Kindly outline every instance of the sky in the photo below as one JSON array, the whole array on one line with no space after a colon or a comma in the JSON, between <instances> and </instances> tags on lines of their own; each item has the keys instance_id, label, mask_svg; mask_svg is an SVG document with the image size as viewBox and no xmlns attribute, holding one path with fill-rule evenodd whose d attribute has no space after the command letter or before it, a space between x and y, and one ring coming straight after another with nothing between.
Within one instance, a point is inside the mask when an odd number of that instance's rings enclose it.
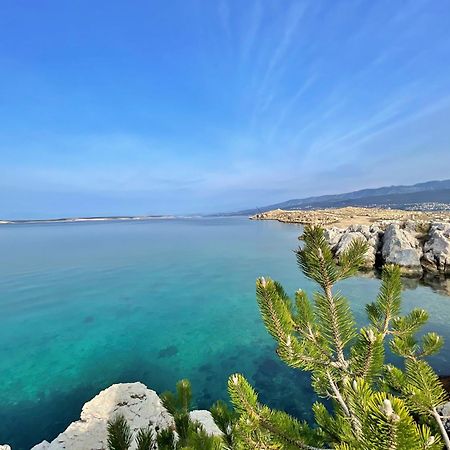
<instances>
[{"instance_id":1,"label":"sky","mask_svg":"<svg viewBox=\"0 0 450 450\"><path fill-rule=\"evenodd\" d=\"M2 0L0 7L0 219L135 214L179 214L233 211L306 196L344 192L364 188L450 178L450 4L448 0L374 0L169 0Z\"/></svg>"}]
</instances>

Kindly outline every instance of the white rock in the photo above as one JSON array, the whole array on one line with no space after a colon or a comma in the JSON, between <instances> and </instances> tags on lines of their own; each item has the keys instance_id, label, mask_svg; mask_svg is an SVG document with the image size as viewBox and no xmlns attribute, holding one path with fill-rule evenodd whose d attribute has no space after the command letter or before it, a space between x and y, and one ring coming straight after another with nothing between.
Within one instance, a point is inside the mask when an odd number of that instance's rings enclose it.
<instances>
[{"instance_id":1,"label":"white rock","mask_svg":"<svg viewBox=\"0 0 450 450\"><path fill-rule=\"evenodd\" d=\"M11 447L9 445L5 444L4 445L0 445L0 450L11 450Z\"/></svg>"},{"instance_id":2,"label":"white rock","mask_svg":"<svg viewBox=\"0 0 450 450\"><path fill-rule=\"evenodd\" d=\"M339 228L333 227L324 230L324 235L325 239L328 243L332 249L334 249L338 243L342 236L345 230Z\"/></svg>"},{"instance_id":3,"label":"white rock","mask_svg":"<svg viewBox=\"0 0 450 450\"><path fill-rule=\"evenodd\" d=\"M372 234L374 235L369 234L370 238L366 238L362 231L351 231L349 228L342 236L338 243L335 247L335 255L338 256L343 252L348 249L350 245L355 239L359 239L365 241L369 243L369 247L365 255L365 267L372 268L375 264L376 255L378 244L378 234ZM367 226L367 230L362 230L369 233Z\"/></svg>"},{"instance_id":4,"label":"white rock","mask_svg":"<svg viewBox=\"0 0 450 450\"><path fill-rule=\"evenodd\" d=\"M193 421L199 422L205 430L209 435L219 436L223 435L221 431L215 423L211 414L208 410L195 410L190 412L190 419Z\"/></svg>"},{"instance_id":5,"label":"white rock","mask_svg":"<svg viewBox=\"0 0 450 450\"><path fill-rule=\"evenodd\" d=\"M35 445L31 450L47 450L49 448L50 444L48 441L44 440L39 444Z\"/></svg>"},{"instance_id":6,"label":"white rock","mask_svg":"<svg viewBox=\"0 0 450 450\"><path fill-rule=\"evenodd\" d=\"M399 265L403 272L413 274L420 274L422 269L420 260L422 256L422 249L420 244L414 233L403 229L397 224L393 223L388 225L383 236L382 256L385 263L390 263Z\"/></svg>"},{"instance_id":7,"label":"white rock","mask_svg":"<svg viewBox=\"0 0 450 450\"><path fill-rule=\"evenodd\" d=\"M39 450L102 450L107 449L107 421L118 414L123 414L127 420L133 432L143 427L166 428L173 425L173 418L166 410L157 394L141 383L129 383L125 384L116 384L101 392L95 397L84 405L81 414L80 420L73 423L46 447L45 442L40 444ZM131 448L133 450L137 447L134 441Z\"/></svg>"},{"instance_id":8,"label":"white rock","mask_svg":"<svg viewBox=\"0 0 450 450\"><path fill-rule=\"evenodd\" d=\"M336 249L336 255L338 256L343 252L347 250L350 245L355 239L366 240L365 236L361 233L357 231L346 231L342 236L340 240Z\"/></svg>"},{"instance_id":9,"label":"white rock","mask_svg":"<svg viewBox=\"0 0 450 450\"><path fill-rule=\"evenodd\" d=\"M424 245L424 253L422 263L427 270L444 273L445 274L450 274L450 224L438 223L431 226L428 239Z\"/></svg>"}]
</instances>

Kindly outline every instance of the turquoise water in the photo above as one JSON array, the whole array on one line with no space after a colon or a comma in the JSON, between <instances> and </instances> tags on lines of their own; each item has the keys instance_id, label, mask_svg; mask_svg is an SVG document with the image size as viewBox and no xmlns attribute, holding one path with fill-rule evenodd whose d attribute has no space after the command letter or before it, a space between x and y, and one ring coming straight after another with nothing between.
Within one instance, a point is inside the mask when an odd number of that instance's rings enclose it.
<instances>
[{"instance_id":1,"label":"turquoise water","mask_svg":"<svg viewBox=\"0 0 450 450\"><path fill-rule=\"evenodd\" d=\"M286 367L275 358L273 342L262 326L255 300L255 278L261 275L269 275L278 280L292 293L299 287L311 291L314 286L302 276L296 267L293 249L297 247L300 227L274 222L253 222L243 218L181 220L0 226L0 443L9 442L15 450L26 449L44 439L51 440L79 415L82 405L100 390L116 382L141 381L159 392L171 388L182 377L190 378L193 384L196 407L207 407L218 398L226 399L226 381L231 372L242 371L260 392L263 401L307 419L313 396L309 388L309 377ZM436 293L424 286L405 291L405 310L417 305L427 308L431 315L430 327L447 337L446 347L432 362L440 373L450 373L450 298ZM364 304L376 296L379 280L359 277L344 282L340 287L349 297L358 318L362 321Z\"/></svg>"}]
</instances>

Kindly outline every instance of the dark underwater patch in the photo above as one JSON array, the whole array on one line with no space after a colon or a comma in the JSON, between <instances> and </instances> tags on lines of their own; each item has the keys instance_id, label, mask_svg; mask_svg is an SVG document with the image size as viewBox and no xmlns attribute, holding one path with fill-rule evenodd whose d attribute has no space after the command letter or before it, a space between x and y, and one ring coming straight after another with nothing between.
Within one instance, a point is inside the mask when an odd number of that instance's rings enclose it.
<instances>
[{"instance_id":1,"label":"dark underwater patch","mask_svg":"<svg viewBox=\"0 0 450 450\"><path fill-rule=\"evenodd\" d=\"M158 356L158 358L166 358L171 357L177 354L178 354L178 349L176 346L172 345L173 346L169 346L159 351Z\"/></svg>"}]
</instances>

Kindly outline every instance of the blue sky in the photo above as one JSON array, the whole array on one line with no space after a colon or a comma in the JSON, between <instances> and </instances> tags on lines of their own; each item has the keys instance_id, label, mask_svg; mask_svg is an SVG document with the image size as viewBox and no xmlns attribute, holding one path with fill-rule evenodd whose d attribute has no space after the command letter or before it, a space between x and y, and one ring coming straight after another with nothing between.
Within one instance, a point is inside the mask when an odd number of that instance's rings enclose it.
<instances>
[{"instance_id":1,"label":"blue sky","mask_svg":"<svg viewBox=\"0 0 450 450\"><path fill-rule=\"evenodd\" d=\"M450 178L450 7L447 0L382 1L194 0L173 1L59 0L1 0L0 21L0 217L11 218L121 214L213 212L239 209L317 194L336 193L368 187Z\"/></svg>"}]
</instances>

